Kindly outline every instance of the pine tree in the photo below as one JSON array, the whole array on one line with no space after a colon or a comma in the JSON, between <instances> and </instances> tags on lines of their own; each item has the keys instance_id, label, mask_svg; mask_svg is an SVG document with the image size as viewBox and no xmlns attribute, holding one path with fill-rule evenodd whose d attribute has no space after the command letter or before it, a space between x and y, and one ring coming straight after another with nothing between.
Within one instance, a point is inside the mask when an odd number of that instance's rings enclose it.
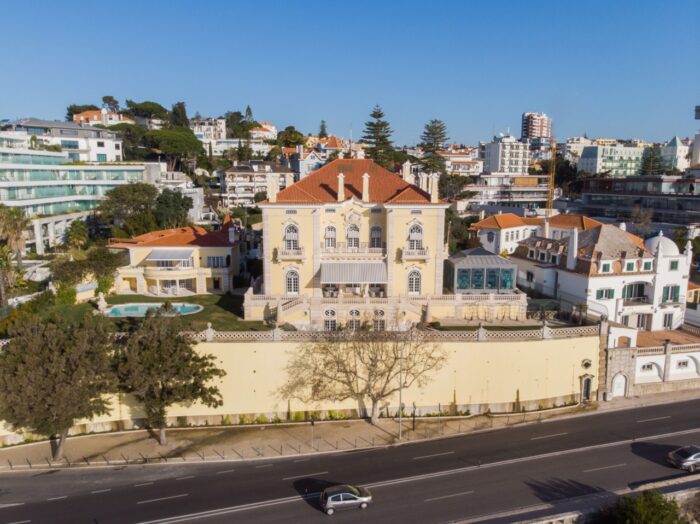
<instances>
[{"instance_id":1,"label":"pine tree","mask_svg":"<svg viewBox=\"0 0 700 524\"><path fill-rule=\"evenodd\" d=\"M425 124L423 132L421 135L421 146L425 154L422 161L425 171L432 173L446 174L445 159L437 153L443 150L448 139L447 128L445 123L438 119L433 119Z\"/></svg>"},{"instance_id":2,"label":"pine tree","mask_svg":"<svg viewBox=\"0 0 700 524\"><path fill-rule=\"evenodd\" d=\"M245 117L244 117L246 121L252 121L253 119L253 113L251 108L250 105L247 105L245 111Z\"/></svg>"},{"instance_id":3,"label":"pine tree","mask_svg":"<svg viewBox=\"0 0 700 524\"><path fill-rule=\"evenodd\" d=\"M641 175L650 176L661 175L665 171L662 159L659 151L657 147L652 147L647 149L646 149L643 155L641 170Z\"/></svg>"},{"instance_id":4,"label":"pine tree","mask_svg":"<svg viewBox=\"0 0 700 524\"><path fill-rule=\"evenodd\" d=\"M16 428L23 428L40 434L60 437L53 454L54 461L61 458L68 432L77 420L107 414L109 402L105 396L116 388L111 362L111 348L110 323L102 316L86 315L82 320L75 321L66 316L45 318L37 316L27 316L10 329L10 342L0 353L0 420L4 419Z\"/></svg>"},{"instance_id":5,"label":"pine tree","mask_svg":"<svg viewBox=\"0 0 700 524\"><path fill-rule=\"evenodd\" d=\"M178 102L172 106L172 125L176 127L189 127L189 120L187 116L186 107L185 102Z\"/></svg>"},{"instance_id":6,"label":"pine tree","mask_svg":"<svg viewBox=\"0 0 700 524\"><path fill-rule=\"evenodd\" d=\"M181 325L178 318L166 315L161 310L155 314L149 314L138 329L130 335L126 343L119 351L116 366L120 387L123 392L132 394L143 405L149 427L159 430L159 444L166 445L165 431L167 408L176 403L197 401L209 407L216 407L222 405L221 394L217 386L210 384L214 380L224 376L226 372L216 367L213 355L200 355L194 348L191 340L182 334Z\"/></svg>"},{"instance_id":7,"label":"pine tree","mask_svg":"<svg viewBox=\"0 0 700 524\"><path fill-rule=\"evenodd\" d=\"M327 138L328 136L326 121L325 120L321 120L319 130L318 137L321 138Z\"/></svg>"},{"instance_id":8,"label":"pine tree","mask_svg":"<svg viewBox=\"0 0 700 524\"><path fill-rule=\"evenodd\" d=\"M376 105L370 115L371 119L365 123L365 131L362 139L368 144L367 151L367 156L375 162L383 167L387 168L391 167L393 148L391 140L392 131L388 122L384 118L384 114L380 106Z\"/></svg>"}]
</instances>

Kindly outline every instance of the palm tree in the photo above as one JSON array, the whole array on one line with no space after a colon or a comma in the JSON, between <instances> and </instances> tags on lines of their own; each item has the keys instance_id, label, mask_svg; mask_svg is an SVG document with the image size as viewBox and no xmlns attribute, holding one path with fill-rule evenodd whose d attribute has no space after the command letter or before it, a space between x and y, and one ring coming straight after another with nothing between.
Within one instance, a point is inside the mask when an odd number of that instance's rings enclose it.
<instances>
[{"instance_id":1,"label":"palm tree","mask_svg":"<svg viewBox=\"0 0 700 524\"><path fill-rule=\"evenodd\" d=\"M0 246L0 307L6 306L7 302L7 288L12 286L15 280L15 271L12 264L13 258L13 254L11 250L7 245Z\"/></svg>"},{"instance_id":2,"label":"palm tree","mask_svg":"<svg viewBox=\"0 0 700 524\"><path fill-rule=\"evenodd\" d=\"M3 240L16 256L17 266L20 271L22 266L22 254L26 245L26 241L24 233L31 223L21 208L14 207L10 208L5 207L0 210L0 236Z\"/></svg>"}]
</instances>

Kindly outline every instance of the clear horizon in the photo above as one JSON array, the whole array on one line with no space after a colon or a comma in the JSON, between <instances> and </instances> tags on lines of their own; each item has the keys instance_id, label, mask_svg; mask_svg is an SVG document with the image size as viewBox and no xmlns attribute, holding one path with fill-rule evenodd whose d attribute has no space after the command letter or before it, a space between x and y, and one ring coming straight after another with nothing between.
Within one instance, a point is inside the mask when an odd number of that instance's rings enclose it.
<instances>
[{"instance_id":1,"label":"clear horizon","mask_svg":"<svg viewBox=\"0 0 700 524\"><path fill-rule=\"evenodd\" d=\"M123 2L117 11L108 4L74 0L61 3L40 1L4 7L4 41L13 43L3 58L6 79L0 92L0 119L31 117L63 120L66 106L72 103L100 103L103 95L113 95L123 104L125 99L157 101L167 107L178 101L186 102L189 115L216 116L251 105L256 119L273 121L280 129L291 124L304 133L317 133L319 122L326 119L330 133L358 140L373 105L380 103L394 131L395 144L415 144L426 121L438 117L446 122L452 142L472 144L509 130L518 137L522 112L545 112L554 119L554 134L560 138L582 135L664 141L674 136L694 136L700 125L693 117L695 105L700 105L700 70L694 66L700 56L700 3L693 0L675 2L639 1L568 3L540 0L489 5L448 2L433 10L420 1L342 4L311 2L302 10L281 2Z\"/></svg>"}]
</instances>

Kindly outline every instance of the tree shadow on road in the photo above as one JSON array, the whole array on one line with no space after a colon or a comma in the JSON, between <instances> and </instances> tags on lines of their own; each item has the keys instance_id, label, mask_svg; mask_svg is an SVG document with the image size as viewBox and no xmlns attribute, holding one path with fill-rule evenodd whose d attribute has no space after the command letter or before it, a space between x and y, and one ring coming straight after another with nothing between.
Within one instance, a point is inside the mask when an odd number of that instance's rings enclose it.
<instances>
[{"instance_id":1,"label":"tree shadow on road","mask_svg":"<svg viewBox=\"0 0 700 524\"><path fill-rule=\"evenodd\" d=\"M541 501L555 504L560 503L573 498L595 494L605 494L607 490L569 479L565 479L554 478L544 481L530 480L525 483Z\"/></svg>"},{"instance_id":2,"label":"tree shadow on road","mask_svg":"<svg viewBox=\"0 0 700 524\"><path fill-rule=\"evenodd\" d=\"M320 503L320 495L323 490L330 487L338 485L343 483L314 478L302 478L294 481L293 485L295 489L304 500L308 504L315 509L322 511Z\"/></svg>"}]
</instances>

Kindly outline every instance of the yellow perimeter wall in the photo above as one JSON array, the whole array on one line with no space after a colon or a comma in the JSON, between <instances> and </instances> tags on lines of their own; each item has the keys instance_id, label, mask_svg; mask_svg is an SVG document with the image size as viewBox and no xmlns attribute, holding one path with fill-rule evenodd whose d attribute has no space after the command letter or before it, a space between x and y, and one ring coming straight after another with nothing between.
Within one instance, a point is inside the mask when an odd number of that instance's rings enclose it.
<instances>
[{"instance_id":1,"label":"yellow perimeter wall","mask_svg":"<svg viewBox=\"0 0 700 524\"><path fill-rule=\"evenodd\" d=\"M521 406L529 410L576 401L580 399L581 375L592 375L592 397L594 400L598 382L598 336L566 339L501 342L443 342L449 356L447 364L433 376L433 380L422 390L412 387L404 390L403 401L409 413L414 401L420 414L436 412L439 404L446 411L455 398L458 410L470 409L472 413L483 412L488 408L495 412L512 410L518 389ZM232 342L228 343L200 343L197 349L216 356L227 373L220 385L224 400L223 406L214 409L199 405L175 407L168 412L170 417L191 417L188 422L194 424L219 424L223 415L230 415L231 423L236 423L238 414L265 414L269 417L276 413L283 421L287 416L287 399L278 398L276 390L286 379L284 365L297 343L286 342L262 343ZM130 423L118 425L113 422L139 418L143 415L132 399L115 397L113 413L75 428L75 432L104 430L133 427ZM290 400L291 411L357 409L354 401L305 405L296 400ZM0 422L0 444L13 442L9 429ZM392 412L398 405L398 397L391 402ZM586 370L582 365L584 359L591 362Z\"/></svg>"}]
</instances>

